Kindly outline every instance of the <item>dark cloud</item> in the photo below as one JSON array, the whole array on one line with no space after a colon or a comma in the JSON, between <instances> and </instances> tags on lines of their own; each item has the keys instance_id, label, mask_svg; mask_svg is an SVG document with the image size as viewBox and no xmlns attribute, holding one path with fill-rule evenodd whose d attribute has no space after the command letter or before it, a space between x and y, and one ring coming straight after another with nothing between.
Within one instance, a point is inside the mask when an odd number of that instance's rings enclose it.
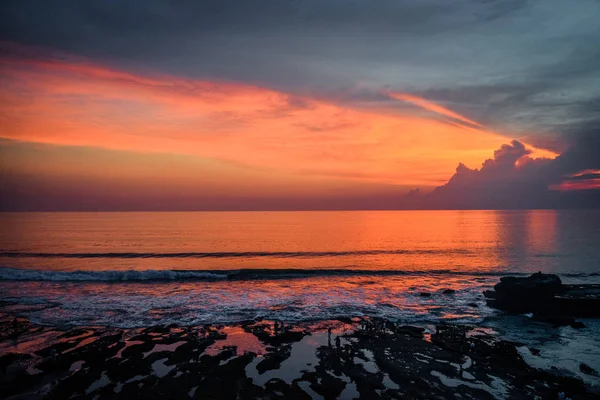
<instances>
[{"instance_id":1,"label":"dark cloud","mask_svg":"<svg viewBox=\"0 0 600 400\"><path fill-rule=\"evenodd\" d=\"M447 100L471 118L481 117L496 123L513 110L508 104L519 105L519 96L534 96L547 88L548 80L563 82L570 97L583 86L582 77L598 77L600 61L598 46L600 7L594 0L580 0L576 8L567 0L549 0L544 3L520 0L461 0L450 2L443 0L329 0L282 1L278 0L181 0L173 3L160 0L87 0L74 2L67 0L5 0L0 5L0 38L25 44L46 46L132 69L156 69L174 74L245 81L283 89L339 98L341 93L361 82L376 91L387 85L400 92L425 93L430 90L446 89L458 95ZM512 89L496 114L496 97L487 101L476 96L463 101L460 93L470 87ZM577 93L575 101L587 101L585 94ZM489 109L481 111L479 106L489 104Z\"/></svg>"},{"instance_id":2,"label":"dark cloud","mask_svg":"<svg viewBox=\"0 0 600 400\"><path fill-rule=\"evenodd\" d=\"M590 169L595 170L600 170L600 122L599 124L574 135L573 138L574 143L571 147L557 158L555 163L553 173L558 174L567 175Z\"/></svg>"},{"instance_id":3,"label":"dark cloud","mask_svg":"<svg viewBox=\"0 0 600 400\"><path fill-rule=\"evenodd\" d=\"M600 179L600 173L592 172L588 173L583 173L579 175L569 176L565 177L563 181L587 181L591 180Z\"/></svg>"}]
</instances>

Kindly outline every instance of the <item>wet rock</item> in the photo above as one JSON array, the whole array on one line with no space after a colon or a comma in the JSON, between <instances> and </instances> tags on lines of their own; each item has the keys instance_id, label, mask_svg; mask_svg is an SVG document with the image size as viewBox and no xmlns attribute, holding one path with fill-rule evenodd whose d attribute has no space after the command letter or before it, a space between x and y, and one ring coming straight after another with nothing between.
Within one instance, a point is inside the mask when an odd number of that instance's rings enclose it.
<instances>
[{"instance_id":1,"label":"wet rock","mask_svg":"<svg viewBox=\"0 0 600 400\"><path fill-rule=\"evenodd\" d=\"M591 367L584 363L581 363L580 366L580 371L583 373L588 374L586 375L598 376L598 372L596 371Z\"/></svg>"},{"instance_id":2,"label":"wet rock","mask_svg":"<svg viewBox=\"0 0 600 400\"><path fill-rule=\"evenodd\" d=\"M43 380L43 374L30 375L22 368L3 375L0 385L0 398L5 398L30 390L32 386L34 386Z\"/></svg>"},{"instance_id":3,"label":"wet rock","mask_svg":"<svg viewBox=\"0 0 600 400\"><path fill-rule=\"evenodd\" d=\"M451 289L445 289L443 292L443 294L449 295L450 294L455 294L456 292L455 290Z\"/></svg>"},{"instance_id":4,"label":"wet rock","mask_svg":"<svg viewBox=\"0 0 600 400\"><path fill-rule=\"evenodd\" d=\"M551 324L555 327L568 326L575 323L574 317L559 315L535 314L534 314L532 318L533 320L537 321Z\"/></svg>"},{"instance_id":5,"label":"wet rock","mask_svg":"<svg viewBox=\"0 0 600 400\"><path fill-rule=\"evenodd\" d=\"M0 364L9 364L9 374L5 375L1 383L0 397L17 395L24 398L52 382L46 398L144 398L151 399L174 398L239 399L310 399L314 392L326 399L345 398L414 399L475 398L492 398L492 393L480 388L492 386L491 376L506 383L505 398L556 398L556 393L562 391L577 399L594 398L582 380L562 375L560 370L545 371L532 368L522 359L518 350L522 344L501 340L494 335L474 331L472 326L440 325L430 341L423 338L423 328L397 325L387 319L356 319L354 328L340 334L344 345L338 348L307 339L301 344L280 344L268 346L262 359L252 352L241 354L236 346L225 346L197 357L197 353L227 334L217 327L191 328L187 330L158 328L130 331L90 328L92 341L83 343L75 339L82 346L63 352L56 363L43 372L32 375L20 363L34 360L15 360L16 356L7 354L0 358ZM152 346L180 342L175 350L160 349L151 353L143 352L144 345L129 345L134 350L114 354L135 338ZM459 385L449 390L443 379L464 379L457 375L457 367L462 364L476 386ZM245 330L255 330L258 335L270 335L269 325L247 322L240 326ZM279 374L278 369L286 358L299 367L298 375L290 376L287 368ZM250 373L261 375L269 370L270 379L260 385L250 377ZM597 371L582 363L580 368L583 373L597 376ZM369 330L358 328L366 322L381 328ZM301 334L311 334L313 327L306 326ZM155 367L157 362L166 369L159 374ZM323 339L325 324L316 333ZM63 338L79 337L74 330ZM49 349L42 346L36 360ZM316 358L303 358L314 350ZM194 330L209 333L200 338ZM539 349L530 349L532 354L539 354ZM467 355L473 363L464 364Z\"/></svg>"},{"instance_id":6,"label":"wet rock","mask_svg":"<svg viewBox=\"0 0 600 400\"><path fill-rule=\"evenodd\" d=\"M466 341L466 333L468 329L466 327L450 325L436 325L436 333L431 335L432 342L441 347L448 350L460 352L465 349Z\"/></svg>"},{"instance_id":7,"label":"wet rock","mask_svg":"<svg viewBox=\"0 0 600 400\"><path fill-rule=\"evenodd\" d=\"M32 358L32 356L27 354L15 353L8 353L1 356L0 357L0 369L3 371L10 365L15 362L22 360L26 360Z\"/></svg>"},{"instance_id":8,"label":"wet rock","mask_svg":"<svg viewBox=\"0 0 600 400\"><path fill-rule=\"evenodd\" d=\"M431 293L427 292L421 292L420 295L422 297L430 297L431 295Z\"/></svg>"},{"instance_id":9,"label":"wet rock","mask_svg":"<svg viewBox=\"0 0 600 400\"><path fill-rule=\"evenodd\" d=\"M313 399L305 391L301 389L296 381L289 385L281 379L277 378L273 378L265 384L265 388L267 393L271 393L272 398L288 399L309 400ZM259 398L264 396L252 396L252 395L246 398L250 399L254 399Z\"/></svg>"},{"instance_id":10,"label":"wet rock","mask_svg":"<svg viewBox=\"0 0 600 400\"><path fill-rule=\"evenodd\" d=\"M404 334L419 338L422 337L423 333L425 329L420 327L416 327L407 325L403 325L396 328L395 331L398 334Z\"/></svg>"},{"instance_id":11,"label":"wet rock","mask_svg":"<svg viewBox=\"0 0 600 400\"><path fill-rule=\"evenodd\" d=\"M570 326L575 329L581 329L586 327L586 326L583 322L579 321L575 321L571 323Z\"/></svg>"},{"instance_id":12,"label":"wet rock","mask_svg":"<svg viewBox=\"0 0 600 400\"><path fill-rule=\"evenodd\" d=\"M338 399L346 385L344 381L326 372L324 368L319 368L316 373L305 373L302 378L310 382L310 388L325 399Z\"/></svg>"},{"instance_id":13,"label":"wet rock","mask_svg":"<svg viewBox=\"0 0 600 400\"><path fill-rule=\"evenodd\" d=\"M31 359L31 355L16 353L8 353L0 356L0 397L10 396L28 388L34 382L41 379L41 374L33 375L28 374L26 370L23 366L17 365L22 361Z\"/></svg>"},{"instance_id":14,"label":"wet rock","mask_svg":"<svg viewBox=\"0 0 600 400\"><path fill-rule=\"evenodd\" d=\"M539 356L540 354L540 349L534 348L529 348L530 353L535 356Z\"/></svg>"},{"instance_id":15,"label":"wet rock","mask_svg":"<svg viewBox=\"0 0 600 400\"><path fill-rule=\"evenodd\" d=\"M298 342L309 333L305 331L293 330L288 325L283 332L279 331L275 333L271 333L270 326L272 325L264 323L265 324L248 325L242 326L245 331L254 335L263 343L272 346L277 346L282 344Z\"/></svg>"},{"instance_id":16,"label":"wet rock","mask_svg":"<svg viewBox=\"0 0 600 400\"><path fill-rule=\"evenodd\" d=\"M525 277L503 277L494 287L494 291L484 290L484 295L489 306L506 311L519 313L536 312L552 315L553 314L583 317L600 317L600 284L563 285L558 275L538 273Z\"/></svg>"},{"instance_id":17,"label":"wet rock","mask_svg":"<svg viewBox=\"0 0 600 400\"><path fill-rule=\"evenodd\" d=\"M578 317L600 317L600 284L580 284L578 285L564 285L560 293L556 296L554 305L557 312L564 314L572 315Z\"/></svg>"},{"instance_id":18,"label":"wet rock","mask_svg":"<svg viewBox=\"0 0 600 400\"><path fill-rule=\"evenodd\" d=\"M467 305L470 307L477 308L478 306L478 304L476 303L468 303Z\"/></svg>"},{"instance_id":19,"label":"wet rock","mask_svg":"<svg viewBox=\"0 0 600 400\"><path fill-rule=\"evenodd\" d=\"M561 289L562 283L560 279L557 275L549 274L535 273L528 277L505 277L501 278L500 282L494 286L495 293L495 297L489 297L488 303L495 308L513 312L525 312L546 310L551 308L554 297ZM485 296L489 296L488 292Z\"/></svg>"},{"instance_id":20,"label":"wet rock","mask_svg":"<svg viewBox=\"0 0 600 400\"><path fill-rule=\"evenodd\" d=\"M281 346L277 348L269 348L270 352L265 355L262 361L257 364L256 367L257 371L261 374L269 370L278 369L281 365L281 363L290 357L291 353L291 345L287 345L285 346Z\"/></svg>"}]
</instances>

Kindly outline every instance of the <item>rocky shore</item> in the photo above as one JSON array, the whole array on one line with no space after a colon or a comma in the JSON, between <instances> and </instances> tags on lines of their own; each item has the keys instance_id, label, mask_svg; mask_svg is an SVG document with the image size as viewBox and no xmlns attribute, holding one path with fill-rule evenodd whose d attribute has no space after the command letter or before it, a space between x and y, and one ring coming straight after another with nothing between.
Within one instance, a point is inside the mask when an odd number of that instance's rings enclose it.
<instances>
[{"instance_id":1,"label":"rocky shore","mask_svg":"<svg viewBox=\"0 0 600 400\"><path fill-rule=\"evenodd\" d=\"M462 325L440 325L429 328L405 326L381 319L354 318L275 328L273 321L251 321L229 326L208 325L193 327L164 326L141 329L116 329L96 327L80 327L63 330L35 325L23 319L17 321L6 315L0 319L0 337L1 397L15 399L31 398L82 399L144 398L260 399L446 399L459 397L464 399L523 398L555 399L561 391L573 399L599 398L596 390L575 377L561 375L558 371L537 369L525 362L524 357L535 357L541 350L527 348L518 343L504 340L482 328ZM587 373L598 374L591 369Z\"/></svg>"}]
</instances>

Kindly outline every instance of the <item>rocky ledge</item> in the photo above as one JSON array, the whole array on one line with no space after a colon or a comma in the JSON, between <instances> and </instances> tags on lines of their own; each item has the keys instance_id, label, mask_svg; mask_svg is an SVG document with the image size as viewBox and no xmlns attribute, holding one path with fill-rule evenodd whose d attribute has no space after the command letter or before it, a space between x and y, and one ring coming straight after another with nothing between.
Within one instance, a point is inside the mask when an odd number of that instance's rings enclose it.
<instances>
[{"instance_id":1,"label":"rocky ledge","mask_svg":"<svg viewBox=\"0 0 600 400\"><path fill-rule=\"evenodd\" d=\"M558 370L533 369L524 358L539 357L545 350L527 348L517 343L503 340L481 328L461 325L440 325L428 332L424 328L404 325L381 319L351 318L274 329L272 321L251 321L229 326L206 325L193 327L161 326L142 329L118 329L94 327L79 327L64 331L34 325L24 320L18 320L16 335L9 320L0 318L0 398L96 399L135 398L153 399L188 398L215 399L397 399L440 399L557 398L560 392L574 399L597 399L598 391L577 377L564 375ZM580 370L587 376L597 377L597 370L583 363Z\"/></svg>"},{"instance_id":2,"label":"rocky ledge","mask_svg":"<svg viewBox=\"0 0 600 400\"><path fill-rule=\"evenodd\" d=\"M600 285L594 284L572 285L565 285L557 275L538 272L528 277L504 277L494 286L494 290L484 292L488 305L495 308L511 312L523 313L534 312L538 317L561 318L565 321L569 318L578 317L600 317Z\"/></svg>"}]
</instances>

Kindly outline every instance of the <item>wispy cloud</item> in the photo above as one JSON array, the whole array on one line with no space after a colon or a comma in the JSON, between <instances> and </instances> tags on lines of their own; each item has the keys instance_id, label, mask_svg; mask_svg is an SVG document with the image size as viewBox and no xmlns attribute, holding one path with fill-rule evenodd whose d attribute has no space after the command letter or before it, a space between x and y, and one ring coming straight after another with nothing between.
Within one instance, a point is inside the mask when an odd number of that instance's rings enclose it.
<instances>
[{"instance_id":1,"label":"wispy cloud","mask_svg":"<svg viewBox=\"0 0 600 400\"><path fill-rule=\"evenodd\" d=\"M438 104L420 97L405 93L386 92L388 96L394 99L413 104L424 109L443 116L448 117L452 120L470 125L471 126L484 129L482 125L468 118Z\"/></svg>"}]
</instances>

